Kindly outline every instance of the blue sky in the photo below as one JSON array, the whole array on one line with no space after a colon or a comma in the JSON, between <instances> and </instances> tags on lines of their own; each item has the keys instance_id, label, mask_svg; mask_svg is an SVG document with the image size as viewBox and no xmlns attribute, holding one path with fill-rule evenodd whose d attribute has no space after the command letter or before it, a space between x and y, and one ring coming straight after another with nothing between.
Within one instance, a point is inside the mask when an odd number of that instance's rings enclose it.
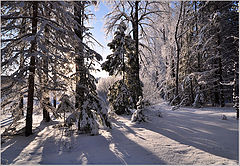
<instances>
[{"instance_id":1,"label":"blue sky","mask_svg":"<svg viewBox=\"0 0 240 166\"><path fill-rule=\"evenodd\" d=\"M111 37L106 37L104 31L104 17L110 10L110 8L104 2L100 2L100 3L97 8L93 7L90 8L93 14L95 14L95 18L94 19L90 21L90 25L94 28L90 30L93 36L97 41L103 45L103 48L97 45L97 43L94 47L94 50L101 54L103 58L103 61L101 61L101 63L104 62L106 59L107 55L111 54L111 51L107 45L111 40ZM104 77L108 76L108 73L104 71L100 71L102 72L93 73L95 77ZM99 68L100 70L100 66L96 66Z\"/></svg>"}]
</instances>

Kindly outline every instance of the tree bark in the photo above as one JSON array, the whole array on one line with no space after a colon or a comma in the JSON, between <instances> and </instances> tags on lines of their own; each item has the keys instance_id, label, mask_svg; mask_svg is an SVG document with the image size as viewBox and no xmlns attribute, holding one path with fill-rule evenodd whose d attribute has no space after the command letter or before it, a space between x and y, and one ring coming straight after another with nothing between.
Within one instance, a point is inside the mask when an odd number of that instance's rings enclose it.
<instances>
[{"instance_id":1,"label":"tree bark","mask_svg":"<svg viewBox=\"0 0 240 166\"><path fill-rule=\"evenodd\" d=\"M134 107L136 110L136 104L138 101L139 96L142 96L142 88L140 79L139 74L140 67L139 62L139 30L138 26L139 24L138 13L139 1L135 1L135 11L134 16L131 23L132 23L133 33L133 38L135 42L135 54L134 56L135 58L136 59L129 64L130 68L129 75L129 82L128 87L131 94L133 101Z\"/></svg>"},{"instance_id":2,"label":"tree bark","mask_svg":"<svg viewBox=\"0 0 240 166\"><path fill-rule=\"evenodd\" d=\"M86 86L87 88L86 68L84 62L84 53L83 38L84 22L84 18L85 12L84 14L85 7L85 3L87 2L81 1L75 3L79 3L79 7L75 6L74 9L74 15L77 17L76 20L79 24L79 26L75 31L76 34L80 40L81 41L78 48L78 53L75 59L76 69L76 89L75 104L75 108L78 108L80 112L79 116L78 125L78 130L81 130L80 121L81 123L82 116L81 109L83 104L86 99L87 92L85 88ZM89 116L91 114L90 110L86 110L86 112Z\"/></svg>"},{"instance_id":3,"label":"tree bark","mask_svg":"<svg viewBox=\"0 0 240 166\"><path fill-rule=\"evenodd\" d=\"M24 117L23 103L23 96L24 98L22 91L20 92L19 107L20 111L21 109L21 113ZM20 71L22 69L24 64L23 65L24 61L24 56L23 52L20 56ZM24 47L23 45L22 51L24 51ZM25 29L24 27L23 29Z\"/></svg>"},{"instance_id":4,"label":"tree bark","mask_svg":"<svg viewBox=\"0 0 240 166\"><path fill-rule=\"evenodd\" d=\"M180 48L178 38L177 34L178 36L178 30L181 17L182 13L182 10L183 2L181 2L179 17L177 21L175 32L175 39L177 51L176 49L177 53L176 62L176 74L175 84L176 86L175 91L175 95L177 98L179 91L178 93L179 79L179 63L180 57L179 59L180 53Z\"/></svg>"},{"instance_id":5,"label":"tree bark","mask_svg":"<svg viewBox=\"0 0 240 166\"><path fill-rule=\"evenodd\" d=\"M199 52L197 52L197 60L198 72L202 71L201 70L201 54L200 56ZM198 36L198 18L196 15L195 19L195 23L196 37ZM194 1L194 10L196 14L197 12L197 3L198 2Z\"/></svg>"},{"instance_id":6,"label":"tree bark","mask_svg":"<svg viewBox=\"0 0 240 166\"><path fill-rule=\"evenodd\" d=\"M84 66L84 59L83 46L82 41L83 43L83 35L84 17L84 3L86 2L80 1L78 2L81 8L79 8L75 6L74 9L74 15L78 17L76 20L79 24L80 26L76 29L75 30L76 35L78 36L81 42L78 49L79 50L79 54L77 55L75 59L76 67L76 89L75 104L75 108L81 108L82 105L84 101L85 95L84 97L85 90L84 86L86 85L86 72Z\"/></svg>"},{"instance_id":7,"label":"tree bark","mask_svg":"<svg viewBox=\"0 0 240 166\"><path fill-rule=\"evenodd\" d=\"M56 103L57 103L56 99L56 95L54 93L53 104L53 105L56 109Z\"/></svg>"},{"instance_id":8,"label":"tree bark","mask_svg":"<svg viewBox=\"0 0 240 166\"><path fill-rule=\"evenodd\" d=\"M43 119L45 122L49 122L51 120L50 117L49 112L48 112L46 107L48 106L46 105L50 105L50 101L49 92L47 88L48 84L48 64L49 62L47 52L45 52L45 56L43 58L43 71L44 69L43 78L43 85L44 83L43 88ZM44 30L45 36L46 47L48 47L49 41L48 43L49 37L49 31L48 27L45 27L45 32ZM46 14L49 19L50 16L50 12L48 11L46 11Z\"/></svg>"},{"instance_id":9,"label":"tree bark","mask_svg":"<svg viewBox=\"0 0 240 166\"><path fill-rule=\"evenodd\" d=\"M26 119L25 136L28 136L32 134L32 116L33 110L34 92L34 88L35 82L34 84L35 68L35 56L33 55L36 51L37 47L36 38L31 42L31 53L32 55L30 61L29 72L29 76L28 93L27 111ZM35 1L33 3L32 1L33 10L32 27L32 35L35 35L37 32L37 21L38 7L38 3L39 2Z\"/></svg>"}]
</instances>

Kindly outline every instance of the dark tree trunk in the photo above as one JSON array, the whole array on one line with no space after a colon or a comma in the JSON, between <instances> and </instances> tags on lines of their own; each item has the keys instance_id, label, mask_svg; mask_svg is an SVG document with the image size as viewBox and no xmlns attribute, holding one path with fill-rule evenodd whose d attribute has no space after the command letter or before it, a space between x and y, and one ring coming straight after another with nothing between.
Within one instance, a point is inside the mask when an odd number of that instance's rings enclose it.
<instances>
[{"instance_id":1,"label":"dark tree trunk","mask_svg":"<svg viewBox=\"0 0 240 166\"><path fill-rule=\"evenodd\" d=\"M57 99L56 101L56 96L54 94L53 105L56 109Z\"/></svg>"},{"instance_id":2,"label":"dark tree trunk","mask_svg":"<svg viewBox=\"0 0 240 166\"><path fill-rule=\"evenodd\" d=\"M191 104L195 103L194 102L194 97L193 90L192 79L190 80L190 84L191 98Z\"/></svg>"},{"instance_id":3,"label":"dark tree trunk","mask_svg":"<svg viewBox=\"0 0 240 166\"><path fill-rule=\"evenodd\" d=\"M129 81L128 87L131 94L133 100L134 108L138 107L136 105L136 104L138 101L139 96L142 96L142 88L140 79L139 74L140 67L139 62L139 34L138 30L139 32L138 24L139 26L138 17L138 11L139 1L135 1L135 12L133 17L134 17L132 22L133 34L133 38L135 42L135 50L134 61L133 61L129 64L131 69L129 70L132 70L128 72L129 78L128 83Z\"/></svg>"},{"instance_id":4,"label":"dark tree trunk","mask_svg":"<svg viewBox=\"0 0 240 166\"><path fill-rule=\"evenodd\" d=\"M77 55L75 59L76 67L76 89L75 104L75 108L81 108L82 105L84 101L85 96L84 95L85 91L84 87L86 84L86 72L84 66L84 57L83 48L83 44L80 43L78 50L79 50L79 54ZM84 17L84 8L85 2L81 1L75 3L79 3L80 8L79 8L75 6L74 9L74 15L78 17L76 20L79 24L80 26L76 29L75 30L76 35L77 35L81 42L83 42L83 35Z\"/></svg>"},{"instance_id":5,"label":"dark tree trunk","mask_svg":"<svg viewBox=\"0 0 240 166\"><path fill-rule=\"evenodd\" d=\"M217 61L219 69L218 71L219 79L218 86L219 90L218 91L219 99L219 103L221 107L224 107L225 105L223 93L223 88L222 84L221 84L223 80L222 75L222 61L221 57L218 58L218 63ZM219 32L220 34L220 29L218 29L217 40L218 47L219 47L220 47L221 41L220 36ZM221 56L221 50L218 48L217 51L218 55Z\"/></svg>"},{"instance_id":6,"label":"dark tree trunk","mask_svg":"<svg viewBox=\"0 0 240 166\"><path fill-rule=\"evenodd\" d=\"M23 95L21 91L20 93L21 93L20 99L19 103L20 101L19 106L20 111L21 109L21 113L24 117L23 103L23 97L24 93ZM23 53L20 57L20 71L22 69L24 64L23 65L24 61L24 57ZM22 50L24 51L24 46Z\"/></svg>"},{"instance_id":7,"label":"dark tree trunk","mask_svg":"<svg viewBox=\"0 0 240 166\"><path fill-rule=\"evenodd\" d=\"M47 88L48 84L48 65L49 61L48 57L47 52L45 52L45 56L43 58L43 71L44 69L43 78L43 119L45 122L49 122L51 120L50 117L49 112L48 112L46 107L50 105L50 101L49 92ZM45 28L45 37L46 47L48 47L49 43L49 30L47 26ZM46 14L49 19L50 16L50 12L46 11Z\"/></svg>"},{"instance_id":8,"label":"dark tree trunk","mask_svg":"<svg viewBox=\"0 0 240 166\"><path fill-rule=\"evenodd\" d=\"M83 43L84 17L85 2L83 1L78 1L80 2L75 2L79 4L79 7L74 6L74 15L77 16L76 20L79 24L79 28L75 29L76 36L77 35L81 42L78 48L78 54L75 59L76 67L76 89L75 104L75 108L79 108L79 110L81 110L81 108L86 98L87 93L85 87L87 86L86 75L86 70L84 62L84 47L82 43ZM80 122L82 118L82 113L80 112L80 114L78 122L78 130L81 130ZM90 115L90 110L86 110L88 115L89 113Z\"/></svg>"},{"instance_id":9,"label":"dark tree trunk","mask_svg":"<svg viewBox=\"0 0 240 166\"><path fill-rule=\"evenodd\" d=\"M198 72L202 71L201 70L201 53L200 55L198 51L197 53L197 60ZM196 16L195 19L195 23L196 37L198 36L198 16ZM194 3L195 13L197 13L197 3L195 0Z\"/></svg>"},{"instance_id":10,"label":"dark tree trunk","mask_svg":"<svg viewBox=\"0 0 240 166\"><path fill-rule=\"evenodd\" d=\"M178 93L179 79L179 63L180 57L179 59L180 55L180 49L178 37L178 30L181 17L182 13L182 10L183 2L181 2L179 17L177 21L175 32L175 39L177 51L176 64L176 72L175 87L176 85L175 92L175 97L179 96L178 95L179 91ZM176 101L179 102L177 97L176 99Z\"/></svg>"},{"instance_id":11,"label":"dark tree trunk","mask_svg":"<svg viewBox=\"0 0 240 166\"><path fill-rule=\"evenodd\" d=\"M25 136L28 136L32 134L32 116L33 110L34 92L34 85L35 67L35 56L32 55L30 61L29 72L29 76L28 93L27 111L26 119ZM32 35L35 35L37 31L37 21L38 7L38 3L39 2L35 1L33 3L32 1L33 9L32 27ZM31 53L33 54L36 50L37 47L36 40L35 38L31 43Z\"/></svg>"},{"instance_id":12,"label":"dark tree trunk","mask_svg":"<svg viewBox=\"0 0 240 166\"><path fill-rule=\"evenodd\" d=\"M218 71L219 75L219 102L221 107L224 107L225 105L224 96L223 92L223 88L222 84L221 84L223 80L222 75L222 63L221 58L218 59L219 67L219 73Z\"/></svg>"}]
</instances>

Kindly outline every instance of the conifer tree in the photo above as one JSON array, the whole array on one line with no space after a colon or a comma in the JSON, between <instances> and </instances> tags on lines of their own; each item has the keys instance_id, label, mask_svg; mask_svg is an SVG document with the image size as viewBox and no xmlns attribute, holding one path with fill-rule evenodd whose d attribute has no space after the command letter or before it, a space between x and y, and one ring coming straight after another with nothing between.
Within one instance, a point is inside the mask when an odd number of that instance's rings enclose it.
<instances>
[{"instance_id":1,"label":"conifer tree","mask_svg":"<svg viewBox=\"0 0 240 166\"><path fill-rule=\"evenodd\" d=\"M75 107L79 115L78 120L78 129L80 133L90 133L94 135L98 134L98 127L99 129L98 122L99 122L104 126L110 127L110 123L108 117L106 109L102 106L100 98L97 96L96 87L96 81L95 76L91 75L90 70L94 69L93 65L95 61L99 61L102 60L102 56L90 48L87 44L89 38L94 39L88 31L89 30L85 25L85 23L90 16L90 14L86 12L86 8L93 4L97 4L93 0L92 2L88 1L73 2L74 8L74 15L75 20L78 24L78 26L74 26L74 30L78 40L78 45L75 46L75 54L76 74L75 79L76 77L76 88ZM96 118L98 116L101 118Z\"/></svg>"},{"instance_id":2,"label":"conifer tree","mask_svg":"<svg viewBox=\"0 0 240 166\"><path fill-rule=\"evenodd\" d=\"M114 53L107 56L107 61L105 61L102 65L102 69L108 71L110 76L111 75L115 75L121 74L122 76L122 80L120 80L114 83L112 87L110 87L108 94L109 101L111 106L114 111L118 114L129 113L128 108L132 106L133 105L132 96L134 93L129 92L128 86L127 85L133 81L128 78L130 77L129 73L131 69L132 61L134 61L133 50L135 49L134 46L134 41L131 37L126 35L125 32L127 28L125 23L122 21L119 25L116 32L114 33L114 37L112 41L108 45L113 52Z\"/></svg>"}]
</instances>

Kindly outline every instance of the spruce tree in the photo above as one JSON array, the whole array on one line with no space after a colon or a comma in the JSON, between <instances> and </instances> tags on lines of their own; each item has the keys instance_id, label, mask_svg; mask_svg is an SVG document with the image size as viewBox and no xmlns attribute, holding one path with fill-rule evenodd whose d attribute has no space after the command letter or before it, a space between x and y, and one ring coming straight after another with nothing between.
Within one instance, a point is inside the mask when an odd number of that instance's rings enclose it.
<instances>
[{"instance_id":1,"label":"spruce tree","mask_svg":"<svg viewBox=\"0 0 240 166\"><path fill-rule=\"evenodd\" d=\"M110 127L110 123L108 117L106 109L102 106L100 98L97 96L96 87L96 80L94 76L90 72L91 69L94 69L93 64L94 61L98 61L102 60L102 56L90 48L87 44L89 38L93 38L91 34L88 30L90 29L85 26L85 23L89 17L90 14L86 12L86 8L93 4L96 4L96 2L84 1L77 2L73 2L75 21L79 24L73 28L78 40L78 44L75 47L75 55L76 75L75 73L76 85L75 108L76 108L79 116L78 119L78 129L79 133L89 133L93 135L98 134L98 122L104 126Z\"/></svg>"},{"instance_id":2,"label":"spruce tree","mask_svg":"<svg viewBox=\"0 0 240 166\"><path fill-rule=\"evenodd\" d=\"M108 94L109 101L111 106L114 111L118 114L129 113L128 109L132 104L133 106L132 95L134 94L129 91L128 85L132 82L130 72L132 65L133 61L135 61L133 54L134 46L134 40L132 40L130 36L125 35L125 32L127 28L125 23L122 21L119 25L116 32L114 33L114 37L112 41L108 45L113 52L114 53L107 56L107 61L105 61L102 65L102 69L108 71L110 76L111 75L116 75L121 74L122 76L122 80L120 80L114 83L112 87L110 87ZM131 86L134 85L133 83Z\"/></svg>"}]
</instances>

